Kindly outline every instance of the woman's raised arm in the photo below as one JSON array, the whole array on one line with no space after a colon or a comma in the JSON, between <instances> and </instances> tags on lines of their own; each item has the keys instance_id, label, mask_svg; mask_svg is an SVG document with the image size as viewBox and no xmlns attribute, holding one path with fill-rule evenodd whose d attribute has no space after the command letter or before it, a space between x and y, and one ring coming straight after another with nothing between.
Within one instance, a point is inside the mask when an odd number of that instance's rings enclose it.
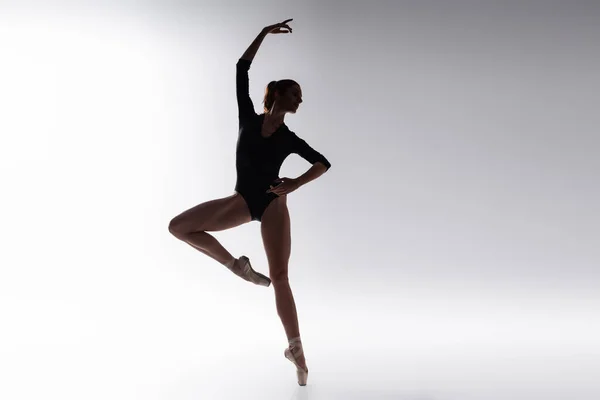
<instances>
[{"instance_id":1,"label":"woman's raised arm","mask_svg":"<svg viewBox=\"0 0 600 400\"><path fill-rule=\"evenodd\" d=\"M264 28L250 45L242 56L241 59L249 61L253 61L256 54L265 37L270 33L276 34L285 33L292 33L292 28L287 24L294 19L288 19L283 22L268 26Z\"/></svg>"}]
</instances>

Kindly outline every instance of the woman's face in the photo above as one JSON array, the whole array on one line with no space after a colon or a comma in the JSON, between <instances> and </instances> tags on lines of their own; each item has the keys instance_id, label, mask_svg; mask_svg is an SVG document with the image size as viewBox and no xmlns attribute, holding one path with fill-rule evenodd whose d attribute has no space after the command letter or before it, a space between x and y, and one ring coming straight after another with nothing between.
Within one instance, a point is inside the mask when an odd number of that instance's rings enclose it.
<instances>
[{"instance_id":1,"label":"woman's face","mask_svg":"<svg viewBox=\"0 0 600 400\"><path fill-rule=\"evenodd\" d=\"M289 87L286 92L281 98L285 107L286 111L291 113L295 113L302 102L302 93L301 89L299 85L294 85Z\"/></svg>"}]
</instances>

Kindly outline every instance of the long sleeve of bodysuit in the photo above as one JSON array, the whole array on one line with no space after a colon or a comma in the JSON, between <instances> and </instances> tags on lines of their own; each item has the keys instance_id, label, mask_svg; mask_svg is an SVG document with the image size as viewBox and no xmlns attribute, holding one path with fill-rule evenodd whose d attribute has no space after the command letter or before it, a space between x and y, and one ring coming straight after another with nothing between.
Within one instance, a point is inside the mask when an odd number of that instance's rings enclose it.
<instances>
[{"instance_id":1,"label":"long sleeve of bodysuit","mask_svg":"<svg viewBox=\"0 0 600 400\"><path fill-rule=\"evenodd\" d=\"M297 154L312 164L320 162L326 166L327 170L331 167L330 163L322 154L318 152L314 149L305 141L293 133L293 148L292 152Z\"/></svg>"},{"instance_id":2,"label":"long sleeve of bodysuit","mask_svg":"<svg viewBox=\"0 0 600 400\"><path fill-rule=\"evenodd\" d=\"M236 89L238 108L238 114L241 124L256 115L252 101L249 94L249 77L248 72L251 65L251 61L243 59L239 59L236 65Z\"/></svg>"}]
</instances>

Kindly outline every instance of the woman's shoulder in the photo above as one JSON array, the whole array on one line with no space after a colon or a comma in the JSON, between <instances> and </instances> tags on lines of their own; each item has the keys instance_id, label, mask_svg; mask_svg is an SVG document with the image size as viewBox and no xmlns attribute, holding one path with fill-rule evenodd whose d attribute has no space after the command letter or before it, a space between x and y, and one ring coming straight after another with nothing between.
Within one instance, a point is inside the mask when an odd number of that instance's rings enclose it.
<instances>
[{"instance_id":1,"label":"woman's shoulder","mask_svg":"<svg viewBox=\"0 0 600 400\"><path fill-rule=\"evenodd\" d=\"M244 118L239 118L240 128L245 132L259 132L260 128L261 114L257 114L253 109L253 112L246 114Z\"/></svg>"},{"instance_id":2,"label":"woman's shoulder","mask_svg":"<svg viewBox=\"0 0 600 400\"><path fill-rule=\"evenodd\" d=\"M299 138L295 131L293 131L286 125L284 125L288 136L291 139L297 139Z\"/></svg>"}]
</instances>

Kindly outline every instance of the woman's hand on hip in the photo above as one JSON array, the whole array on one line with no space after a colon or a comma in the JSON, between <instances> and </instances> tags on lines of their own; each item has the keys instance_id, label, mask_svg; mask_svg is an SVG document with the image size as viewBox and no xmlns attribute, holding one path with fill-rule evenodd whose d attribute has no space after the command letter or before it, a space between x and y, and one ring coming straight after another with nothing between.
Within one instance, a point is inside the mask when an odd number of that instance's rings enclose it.
<instances>
[{"instance_id":1,"label":"woman's hand on hip","mask_svg":"<svg viewBox=\"0 0 600 400\"><path fill-rule=\"evenodd\" d=\"M277 180L271 185L269 190L267 190L267 193L273 193L279 196L284 195L291 193L299 188L301 183L296 179L284 177ZM281 182L278 184L276 183Z\"/></svg>"}]
</instances>

